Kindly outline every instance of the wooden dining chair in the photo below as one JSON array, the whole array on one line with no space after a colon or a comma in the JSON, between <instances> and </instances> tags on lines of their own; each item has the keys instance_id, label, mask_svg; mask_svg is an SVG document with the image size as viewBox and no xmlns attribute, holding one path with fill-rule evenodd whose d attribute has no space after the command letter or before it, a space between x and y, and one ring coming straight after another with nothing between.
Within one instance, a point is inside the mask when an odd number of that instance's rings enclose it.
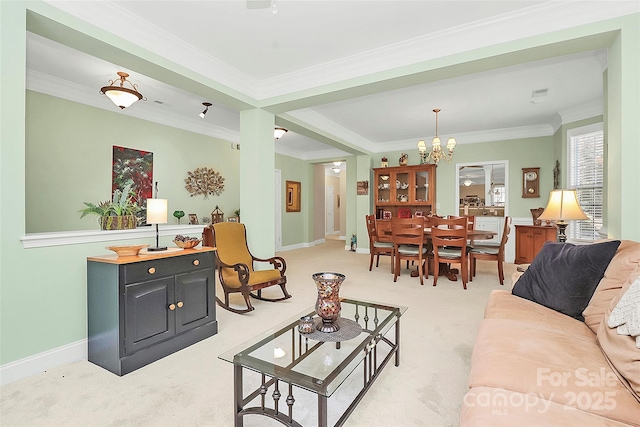
<instances>
[{"instance_id":1,"label":"wooden dining chair","mask_svg":"<svg viewBox=\"0 0 640 427\"><path fill-rule=\"evenodd\" d=\"M402 260L411 261L417 261L417 267L420 278L420 284L423 285L423 276L428 273L425 269L425 261L427 258L427 248L424 242L424 217L404 218L392 217L391 224L392 238L394 249L394 282L396 282L398 277Z\"/></svg>"},{"instance_id":2,"label":"wooden dining chair","mask_svg":"<svg viewBox=\"0 0 640 427\"><path fill-rule=\"evenodd\" d=\"M390 236L385 239L384 237L380 236L377 226L377 221L374 215L366 215L366 220L369 239L370 260L369 271L373 270L372 269L374 257L376 257L376 267L379 267L379 259L380 255L385 255L390 256L393 260L393 244ZM391 262L392 266L393 262Z\"/></svg>"},{"instance_id":3,"label":"wooden dining chair","mask_svg":"<svg viewBox=\"0 0 640 427\"><path fill-rule=\"evenodd\" d=\"M433 263L434 275L433 286L436 286L440 267L440 263L460 263L460 273L463 284L463 288L467 290L468 270L467 239L468 230L466 217L452 218L437 218L432 218L431 237L433 248Z\"/></svg>"},{"instance_id":4,"label":"wooden dining chair","mask_svg":"<svg viewBox=\"0 0 640 427\"><path fill-rule=\"evenodd\" d=\"M508 236L510 232L510 226L512 221L511 217L506 216L501 240L499 245L491 245L475 246L470 250L469 255L470 270L469 281L472 281L474 276L476 275L476 263L477 259L497 262L498 274L500 284L504 285L504 272L503 267L504 261L505 247L508 240Z\"/></svg>"}]
</instances>

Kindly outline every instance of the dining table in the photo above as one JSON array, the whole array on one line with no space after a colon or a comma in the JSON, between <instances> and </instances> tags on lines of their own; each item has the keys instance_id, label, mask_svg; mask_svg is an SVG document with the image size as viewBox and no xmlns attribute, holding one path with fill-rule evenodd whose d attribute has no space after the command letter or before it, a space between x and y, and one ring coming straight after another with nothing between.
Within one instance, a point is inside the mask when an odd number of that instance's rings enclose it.
<instances>
[{"instance_id":1,"label":"dining table","mask_svg":"<svg viewBox=\"0 0 640 427\"><path fill-rule=\"evenodd\" d=\"M472 229L467 231L467 237L470 243L476 240L490 240L499 234L494 231L478 229ZM457 274L459 273L458 269L451 268L448 263L440 263L439 274L441 276L446 276L451 281L457 281ZM425 243L431 243L431 227L424 227L424 238ZM390 237L392 233L390 228L383 227L383 234ZM418 270L416 270L411 272L411 277L418 277ZM392 268L393 266L393 260L392 262Z\"/></svg>"}]
</instances>

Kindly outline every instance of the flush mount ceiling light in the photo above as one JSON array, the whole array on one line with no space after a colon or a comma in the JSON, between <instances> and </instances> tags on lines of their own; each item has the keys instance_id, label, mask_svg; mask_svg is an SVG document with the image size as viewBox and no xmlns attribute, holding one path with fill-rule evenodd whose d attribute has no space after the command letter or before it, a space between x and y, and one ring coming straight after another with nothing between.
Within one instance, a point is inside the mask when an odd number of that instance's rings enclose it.
<instances>
[{"instance_id":1,"label":"flush mount ceiling light","mask_svg":"<svg viewBox=\"0 0 640 427\"><path fill-rule=\"evenodd\" d=\"M468 178L466 178L463 183L463 184L465 184L463 185L468 187L469 186L474 182L472 181Z\"/></svg>"},{"instance_id":2,"label":"flush mount ceiling light","mask_svg":"<svg viewBox=\"0 0 640 427\"><path fill-rule=\"evenodd\" d=\"M208 110L209 107L213 105L212 104L208 102L204 102L201 104L205 106L204 112L203 110L200 114L199 113L200 118L204 119L206 114L207 114Z\"/></svg>"},{"instance_id":3,"label":"flush mount ceiling light","mask_svg":"<svg viewBox=\"0 0 640 427\"><path fill-rule=\"evenodd\" d=\"M117 72L120 80L109 80L109 86L101 87L100 92L105 95L117 106L121 109L127 108L136 102L143 99L143 96L137 90L137 85L133 84L125 79L130 76L125 72ZM124 83L128 83L133 89L125 88ZM117 82L119 82L119 86L115 86Z\"/></svg>"},{"instance_id":4,"label":"flush mount ceiling light","mask_svg":"<svg viewBox=\"0 0 640 427\"><path fill-rule=\"evenodd\" d=\"M284 134L288 132L288 130L284 128L280 127L276 127L274 130L274 138L277 140L281 138Z\"/></svg>"},{"instance_id":5,"label":"flush mount ceiling light","mask_svg":"<svg viewBox=\"0 0 640 427\"><path fill-rule=\"evenodd\" d=\"M334 172L337 174L340 173L340 168L338 167L333 167L332 170Z\"/></svg>"}]
</instances>

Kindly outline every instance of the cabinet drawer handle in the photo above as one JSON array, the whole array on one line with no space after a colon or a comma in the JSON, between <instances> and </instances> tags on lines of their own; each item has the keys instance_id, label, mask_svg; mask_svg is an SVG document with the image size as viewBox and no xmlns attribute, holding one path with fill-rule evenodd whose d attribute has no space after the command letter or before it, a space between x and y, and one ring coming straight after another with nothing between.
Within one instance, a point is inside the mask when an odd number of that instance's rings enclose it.
<instances>
[{"instance_id":1,"label":"cabinet drawer handle","mask_svg":"<svg viewBox=\"0 0 640 427\"><path fill-rule=\"evenodd\" d=\"M193 261L193 265L196 266L200 265L199 264L199 260L197 259Z\"/></svg>"},{"instance_id":2,"label":"cabinet drawer handle","mask_svg":"<svg viewBox=\"0 0 640 427\"><path fill-rule=\"evenodd\" d=\"M171 311L175 310L176 307L175 304L170 304L169 306L169 310L171 310Z\"/></svg>"},{"instance_id":3,"label":"cabinet drawer handle","mask_svg":"<svg viewBox=\"0 0 640 427\"><path fill-rule=\"evenodd\" d=\"M177 303L177 307L179 308L182 308L184 304L182 301L180 301Z\"/></svg>"},{"instance_id":4,"label":"cabinet drawer handle","mask_svg":"<svg viewBox=\"0 0 640 427\"><path fill-rule=\"evenodd\" d=\"M148 273L150 274L154 274L156 271L157 270L153 267L152 267L148 269Z\"/></svg>"}]
</instances>

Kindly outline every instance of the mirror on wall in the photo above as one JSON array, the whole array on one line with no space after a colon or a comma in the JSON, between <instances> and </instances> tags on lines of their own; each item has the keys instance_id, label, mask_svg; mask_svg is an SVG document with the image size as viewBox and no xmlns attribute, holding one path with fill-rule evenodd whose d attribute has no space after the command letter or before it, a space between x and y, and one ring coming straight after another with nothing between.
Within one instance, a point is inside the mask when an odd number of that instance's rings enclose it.
<instances>
[{"instance_id":1,"label":"mirror on wall","mask_svg":"<svg viewBox=\"0 0 640 427\"><path fill-rule=\"evenodd\" d=\"M456 198L457 204L456 208L460 215L487 216L505 217L508 206L508 161L489 161L491 162L462 163L456 164Z\"/></svg>"}]
</instances>

